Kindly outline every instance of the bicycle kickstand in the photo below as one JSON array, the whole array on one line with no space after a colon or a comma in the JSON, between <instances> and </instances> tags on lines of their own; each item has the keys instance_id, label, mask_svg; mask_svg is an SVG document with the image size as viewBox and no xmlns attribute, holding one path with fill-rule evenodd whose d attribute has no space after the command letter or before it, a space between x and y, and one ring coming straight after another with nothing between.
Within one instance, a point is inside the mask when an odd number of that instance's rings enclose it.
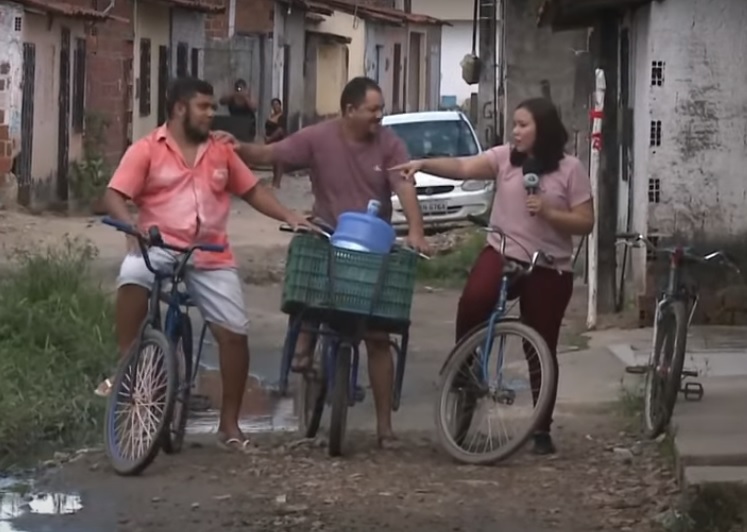
<instances>
[{"instance_id":1,"label":"bicycle kickstand","mask_svg":"<svg viewBox=\"0 0 747 532\"><path fill-rule=\"evenodd\" d=\"M704 393L704 386L699 382L692 381L682 382L680 391L684 396L685 400L696 402L702 400ZM689 378L693 378L699 375L698 371L688 370L683 370L682 374L683 380Z\"/></svg>"}]
</instances>

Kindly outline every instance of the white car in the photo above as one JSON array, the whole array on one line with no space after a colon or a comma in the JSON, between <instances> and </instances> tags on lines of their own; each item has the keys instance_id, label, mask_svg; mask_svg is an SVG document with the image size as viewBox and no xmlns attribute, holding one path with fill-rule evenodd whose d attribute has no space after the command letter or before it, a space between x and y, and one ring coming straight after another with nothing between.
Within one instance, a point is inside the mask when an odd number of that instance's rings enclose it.
<instances>
[{"instance_id":1,"label":"white car","mask_svg":"<svg viewBox=\"0 0 747 532\"><path fill-rule=\"evenodd\" d=\"M392 129L405 143L412 159L420 159L440 157L456 157L476 155L482 151L479 140L467 117L459 111L434 111L428 112L405 113L384 116L382 124ZM429 225L455 223L465 221L468 215L482 216L489 210L492 203L494 186L493 181L460 181L447 179L420 172L415 175L418 197L425 223ZM393 211L392 222L396 227L407 223L398 198L392 196Z\"/></svg>"}]
</instances>

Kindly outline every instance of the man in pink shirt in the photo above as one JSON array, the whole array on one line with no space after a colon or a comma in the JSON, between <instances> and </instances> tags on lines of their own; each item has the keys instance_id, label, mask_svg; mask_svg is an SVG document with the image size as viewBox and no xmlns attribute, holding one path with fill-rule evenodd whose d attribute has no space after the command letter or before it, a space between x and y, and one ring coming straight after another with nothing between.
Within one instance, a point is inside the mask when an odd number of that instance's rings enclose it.
<instances>
[{"instance_id":1,"label":"man in pink shirt","mask_svg":"<svg viewBox=\"0 0 747 532\"><path fill-rule=\"evenodd\" d=\"M108 212L114 218L131 224L135 222L126 204L128 198L138 206L137 225L142 231L157 225L166 243L186 247L196 243L220 244L226 246L223 253L195 252L193 267L188 270L186 281L190 294L209 326L219 346L223 390L218 439L221 445L230 449L244 449L248 442L238 427L239 412L245 389L249 360L247 337L248 320L236 263L227 239L227 223L232 195L240 197L261 213L295 227L306 224L302 217L283 206L241 161L231 147L212 138L210 133L215 107L212 85L202 80L183 78L172 83L167 94L168 122L134 144L127 150L109 184L104 198ZM135 240L128 236L128 252L119 272L116 308L116 325L119 351L122 356L131 348L147 311L149 291L153 282L153 275L146 267ZM149 252L150 260L157 269L175 261L174 254L155 248ZM109 378L96 391L101 395L109 394L111 385Z\"/></svg>"},{"instance_id":2,"label":"man in pink shirt","mask_svg":"<svg viewBox=\"0 0 747 532\"><path fill-rule=\"evenodd\" d=\"M272 164L308 169L314 201L312 211L314 216L334 226L340 214L347 211L365 211L369 200L376 199L381 203L380 217L390 222L392 213L391 195L396 193L401 203L409 226L408 241L411 246L427 253L428 245L424 237L423 221L413 180L405 180L398 171L391 171L392 167L407 162L409 158L404 142L392 130L381 126L384 108L382 90L374 80L364 77L358 77L349 81L341 94L340 105L341 117L309 126L278 142L267 145L241 144L237 149L242 158L249 163ZM382 446L392 446L396 443L391 424L391 406L393 379L393 364L388 335L374 331L366 339L370 378L377 415L378 442ZM303 334L299 341L294 369L301 372L310 362L309 339Z\"/></svg>"}]
</instances>

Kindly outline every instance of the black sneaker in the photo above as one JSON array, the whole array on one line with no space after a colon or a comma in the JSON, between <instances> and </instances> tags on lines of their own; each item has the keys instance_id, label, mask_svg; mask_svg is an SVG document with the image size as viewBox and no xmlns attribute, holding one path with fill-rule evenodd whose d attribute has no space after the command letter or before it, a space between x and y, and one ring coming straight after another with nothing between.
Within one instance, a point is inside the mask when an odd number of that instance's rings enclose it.
<instances>
[{"instance_id":1,"label":"black sneaker","mask_svg":"<svg viewBox=\"0 0 747 532\"><path fill-rule=\"evenodd\" d=\"M534 434L533 438L534 442L532 453L536 455L550 455L556 453L556 448L549 432L539 432Z\"/></svg>"}]
</instances>

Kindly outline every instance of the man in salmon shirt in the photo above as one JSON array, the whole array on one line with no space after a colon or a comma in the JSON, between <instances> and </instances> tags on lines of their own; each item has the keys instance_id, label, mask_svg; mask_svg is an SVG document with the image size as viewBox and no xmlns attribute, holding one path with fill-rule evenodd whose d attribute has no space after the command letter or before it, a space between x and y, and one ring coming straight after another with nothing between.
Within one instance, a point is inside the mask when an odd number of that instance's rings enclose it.
<instances>
[{"instance_id":1,"label":"man in salmon shirt","mask_svg":"<svg viewBox=\"0 0 747 532\"><path fill-rule=\"evenodd\" d=\"M236 263L227 239L227 223L232 195L240 197L262 214L295 227L307 224L303 217L282 205L242 162L231 147L212 138L211 131L215 105L212 85L199 79L182 78L173 82L167 93L168 122L135 143L127 150L109 184L105 196L106 208L112 217L130 224L135 223L125 202L130 198L138 207L137 223L141 231L157 225L166 243L185 247L198 243L225 244L226 250L221 253L195 252L194 267L188 270L186 281L190 294L210 328L219 346L222 386L222 402L217 442L228 450L244 450L249 442L238 427L239 415L248 373L249 353L247 338L248 319ZM148 308L148 294L153 282L153 275L146 267L135 238L127 237L128 253L120 268L116 306L116 325L119 351L122 356L131 348ZM153 247L148 254L157 269L175 261L174 254ZM107 379L95 392L106 396L111 390L111 380Z\"/></svg>"},{"instance_id":2,"label":"man in salmon shirt","mask_svg":"<svg viewBox=\"0 0 747 532\"><path fill-rule=\"evenodd\" d=\"M369 200L376 199L381 203L380 217L390 223L392 212L391 195L397 194L409 225L408 244L426 253L430 250L424 236L423 222L414 182L403 178L401 173L389 170L395 166L406 162L409 158L405 144L392 130L381 126L384 108L384 102L381 88L373 79L359 76L349 81L342 92L340 102L341 116L305 128L279 142L267 145L251 144L239 144L234 143L239 154L247 163L266 164L280 164L286 167L308 168L314 202L312 211L314 216L334 226L340 214L347 211L365 211ZM393 360L388 335L378 331L370 331L366 339L369 373L377 417L377 431L379 446L392 448L398 446L392 430L391 417L393 379ZM303 333L297 345L293 370L304 371L311 362L311 340Z\"/></svg>"}]
</instances>

